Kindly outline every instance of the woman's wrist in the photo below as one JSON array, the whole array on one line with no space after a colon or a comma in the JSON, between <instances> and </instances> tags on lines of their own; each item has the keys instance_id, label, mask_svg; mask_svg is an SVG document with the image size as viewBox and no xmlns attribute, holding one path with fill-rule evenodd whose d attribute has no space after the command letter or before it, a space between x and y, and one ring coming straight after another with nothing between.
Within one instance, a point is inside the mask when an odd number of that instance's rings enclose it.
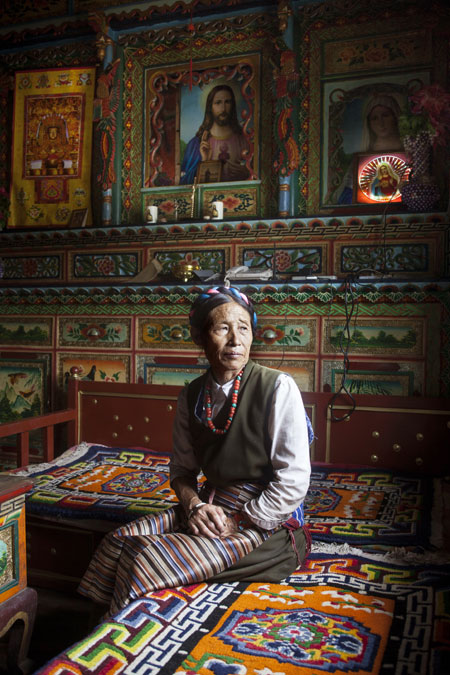
<instances>
[{"instance_id":1,"label":"woman's wrist","mask_svg":"<svg viewBox=\"0 0 450 675\"><path fill-rule=\"evenodd\" d=\"M198 509L205 505L205 502L201 501L199 501L191 507L189 508L187 517L189 521L195 513L196 513Z\"/></svg>"}]
</instances>

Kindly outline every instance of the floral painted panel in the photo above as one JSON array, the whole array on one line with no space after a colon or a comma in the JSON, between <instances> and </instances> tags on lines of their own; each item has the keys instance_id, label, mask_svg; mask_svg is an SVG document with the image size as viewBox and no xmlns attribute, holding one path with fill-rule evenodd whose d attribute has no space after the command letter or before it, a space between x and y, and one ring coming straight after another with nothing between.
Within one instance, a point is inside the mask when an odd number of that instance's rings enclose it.
<instances>
[{"instance_id":1,"label":"floral painted panel","mask_svg":"<svg viewBox=\"0 0 450 675\"><path fill-rule=\"evenodd\" d=\"M61 255L50 255L46 256L2 256L3 270L3 280L36 280L45 279L58 280L62 278L62 266Z\"/></svg>"},{"instance_id":2,"label":"floral painted panel","mask_svg":"<svg viewBox=\"0 0 450 675\"><path fill-rule=\"evenodd\" d=\"M175 318L156 317L154 318L140 318L138 324L138 344L139 348L144 348L163 347L171 349L194 349L199 351L199 347L194 343L191 337L187 317Z\"/></svg>"},{"instance_id":3,"label":"floral painted panel","mask_svg":"<svg viewBox=\"0 0 450 675\"><path fill-rule=\"evenodd\" d=\"M22 318L0 317L0 344L7 346L15 346L19 345L24 346L51 346L52 342L52 330L53 318Z\"/></svg>"},{"instance_id":4,"label":"floral painted panel","mask_svg":"<svg viewBox=\"0 0 450 675\"><path fill-rule=\"evenodd\" d=\"M137 251L131 251L129 252L87 253L81 253L71 254L71 261L70 268L71 279L118 279L131 278L137 275L141 267L141 252Z\"/></svg>"},{"instance_id":5,"label":"floral painted panel","mask_svg":"<svg viewBox=\"0 0 450 675\"><path fill-rule=\"evenodd\" d=\"M237 216L242 217L257 216L258 206L258 190L255 188L245 188L241 187L238 189L235 188L231 189L223 188L211 190L204 190L202 196L202 205L201 203L202 212L199 216L203 216L213 212L212 202L217 201L222 201L224 208L224 218Z\"/></svg>"},{"instance_id":6,"label":"floral painted panel","mask_svg":"<svg viewBox=\"0 0 450 675\"><path fill-rule=\"evenodd\" d=\"M145 218L147 207L153 205L158 207L158 222L163 222L167 221L172 222L182 221L191 217L192 199L192 191L180 191L169 193L166 189L160 193L153 190L150 194L145 194L143 200L143 221Z\"/></svg>"},{"instance_id":7,"label":"floral painted panel","mask_svg":"<svg viewBox=\"0 0 450 675\"><path fill-rule=\"evenodd\" d=\"M388 33L384 35L374 35L370 37L354 38L343 40L326 42L324 46L324 75L333 75L370 70L379 70L385 68L412 66L430 61L432 54L431 31L425 30L413 30L401 33Z\"/></svg>"},{"instance_id":8,"label":"floral painted panel","mask_svg":"<svg viewBox=\"0 0 450 675\"><path fill-rule=\"evenodd\" d=\"M358 245L336 244L336 273L345 273L363 270L385 270L391 272L433 273L435 266L431 263L433 257L430 253L431 243L400 243L393 245Z\"/></svg>"},{"instance_id":9,"label":"floral painted panel","mask_svg":"<svg viewBox=\"0 0 450 675\"><path fill-rule=\"evenodd\" d=\"M162 266L162 270L158 276L158 280L174 280L174 275L172 269L176 264L181 262L198 266L201 270L212 270L212 273L224 274L229 262L229 249L205 248L203 249L185 250L159 250L155 253L155 257Z\"/></svg>"},{"instance_id":10,"label":"floral painted panel","mask_svg":"<svg viewBox=\"0 0 450 675\"><path fill-rule=\"evenodd\" d=\"M276 275L314 275L326 272L326 247L320 245L304 246L279 247L275 245L271 247L242 247L240 250L240 257L243 265L253 268L273 269Z\"/></svg>"},{"instance_id":11,"label":"floral painted panel","mask_svg":"<svg viewBox=\"0 0 450 675\"><path fill-rule=\"evenodd\" d=\"M108 345L109 347L124 348L130 348L131 323L131 319L125 318L116 318L113 320L106 320L102 318L89 317L73 318L59 318L58 344L63 347L68 346L90 347Z\"/></svg>"},{"instance_id":12,"label":"floral painted panel","mask_svg":"<svg viewBox=\"0 0 450 675\"><path fill-rule=\"evenodd\" d=\"M388 355L401 354L412 356L423 356L423 337L426 323L426 319L403 319L396 317L394 321L390 319L369 319L359 316L357 323L350 326L350 336L349 353L367 354L369 356L373 354L384 354ZM341 351L341 341L344 337L344 319L334 319L330 318L325 324L322 349L324 353L332 353Z\"/></svg>"},{"instance_id":13,"label":"floral painted panel","mask_svg":"<svg viewBox=\"0 0 450 675\"><path fill-rule=\"evenodd\" d=\"M316 352L316 319L304 319L299 317L295 319L285 319L282 317L277 317L270 321L265 320L258 323L255 336L252 347L252 351L274 351L285 350L308 353Z\"/></svg>"}]
</instances>

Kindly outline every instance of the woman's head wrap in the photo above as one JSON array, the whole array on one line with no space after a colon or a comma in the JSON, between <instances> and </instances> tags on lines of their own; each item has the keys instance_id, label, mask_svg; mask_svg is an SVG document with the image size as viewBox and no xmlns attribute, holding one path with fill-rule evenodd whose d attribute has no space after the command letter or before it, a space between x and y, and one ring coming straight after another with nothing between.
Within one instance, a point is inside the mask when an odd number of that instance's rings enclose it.
<instances>
[{"instance_id":1,"label":"woman's head wrap","mask_svg":"<svg viewBox=\"0 0 450 675\"><path fill-rule=\"evenodd\" d=\"M246 295L235 288L231 287L218 286L211 288L198 296L192 305L189 316L192 337L196 343L201 343L201 339L208 322L208 316L213 309L225 303L234 302L238 304L248 312L250 319L253 334L255 333L257 322L257 318L251 301Z\"/></svg>"}]
</instances>

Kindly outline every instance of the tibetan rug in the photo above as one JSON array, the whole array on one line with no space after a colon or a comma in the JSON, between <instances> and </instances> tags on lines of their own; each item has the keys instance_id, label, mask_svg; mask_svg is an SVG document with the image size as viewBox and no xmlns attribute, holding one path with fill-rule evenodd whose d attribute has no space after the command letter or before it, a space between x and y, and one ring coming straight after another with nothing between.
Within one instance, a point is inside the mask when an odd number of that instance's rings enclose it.
<instances>
[{"instance_id":1,"label":"tibetan rug","mask_svg":"<svg viewBox=\"0 0 450 675\"><path fill-rule=\"evenodd\" d=\"M402 474L386 470L331 465L313 464L310 487L305 503L305 515L313 540L332 543L345 543L356 546L403 546L428 547L432 542L432 523L438 523L441 513L437 481L425 476ZM169 455L155 451L143 449L117 448L83 443L69 450L52 462L45 464L33 465L16 473L33 478L34 486L26 499L27 513L68 518L98 518L119 523L126 523L140 516L159 512L173 505L177 500L169 484Z\"/></svg>"},{"instance_id":2,"label":"tibetan rug","mask_svg":"<svg viewBox=\"0 0 450 675\"><path fill-rule=\"evenodd\" d=\"M109 620L98 625L89 636L70 647L38 671L39 675L137 673L168 675L175 673L187 675L287 675L331 673L394 673L408 675L444 675L447 671L450 643L448 628L450 620L450 566L440 565L427 566L389 562L382 556L369 556L360 552L347 556L311 554L303 568L280 584L257 583L203 584L156 592L131 604Z\"/></svg>"},{"instance_id":3,"label":"tibetan rug","mask_svg":"<svg viewBox=\"0 0 450 675\"><path fill-rule=\"evenodd\" d=\"M313 464L310 487L305 503L305 514L313 540L348 543L358 545L428 546L435 534L432 530L433 521L438 522L442 514L440 499L439 481L425 476L404 474L388 470L322 464Z\"/></svg>"},{"instance_id":4,"label":"tibetan rug","mask_svg":"<svg viewBox=\"0 0 450 675\"><path fill-rule=\"evenodd\" d=\"M26 503L27 513L70 518L93 518L125 523L147 514L157 513L173 505L177 500L169 484L169 454L142 449L117 448L83 443L68 450L55 460L46 464L32 465L15 473L33 478L34 486L30 492Z\"/></svg>"}]
</instances>

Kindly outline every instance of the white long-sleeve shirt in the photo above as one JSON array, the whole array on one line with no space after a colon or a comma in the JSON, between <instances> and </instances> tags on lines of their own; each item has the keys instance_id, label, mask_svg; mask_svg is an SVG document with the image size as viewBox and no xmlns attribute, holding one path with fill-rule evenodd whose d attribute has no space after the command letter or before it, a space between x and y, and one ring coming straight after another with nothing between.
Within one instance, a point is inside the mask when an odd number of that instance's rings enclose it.
<instances>
[{"instance_id":1,"label":"white long-sleeve shirt","mask_svg":"<svg viewBox=\"0 0 450 675\"><path fill-rule=\"evenodd\" d=\"M276 381L270 414L267 421L269 436L271 440L270 456L274 474L273 479L258 497L245 504L243 509L249 519L263 529L270 529L284 523L304 499L308 490L311 470L307 427L304 408L300 392L294 380L288 374L280 373ZM189 426L189 413L187 399L187 386L180 393L173 431L173 453L170 466L170 477L171 481L180 476L197 477L201 468L196 461ZM223 405L231 405L228 396L232 388L234 379L223 385L217 384L210 375L211 385L212 414L213 420ZM206 413L203 408L203 421Z\"/></svg>"}]
</instances>

